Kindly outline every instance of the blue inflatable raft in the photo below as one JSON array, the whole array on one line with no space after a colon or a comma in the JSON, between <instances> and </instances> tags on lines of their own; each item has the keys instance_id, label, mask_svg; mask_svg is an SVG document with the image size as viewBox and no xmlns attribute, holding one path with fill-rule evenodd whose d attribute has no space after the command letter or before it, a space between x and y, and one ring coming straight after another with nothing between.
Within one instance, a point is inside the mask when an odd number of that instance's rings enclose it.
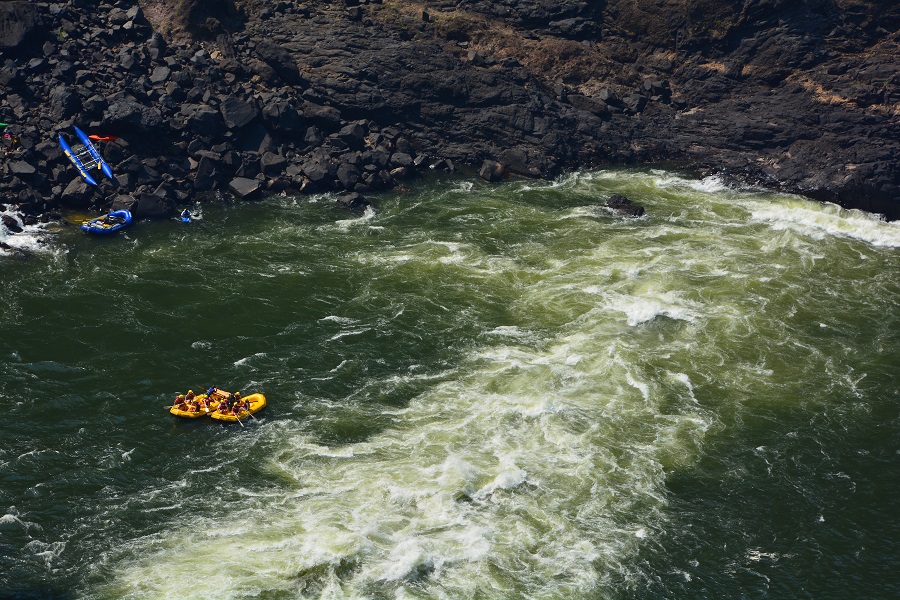
<instances>
[{"instance_id":1,"label":"blue inflatable raft","mask_svg":"<svg viewBox=\"0 0 900 600\"><path fill-rule=\"evenodd\" d=\"M90 175L90 171L95 169L99 170L109 179L113 180L113 174L110 166L101 156L85 133L78 128L73 127L81 143L71 148L60 133L58 137L60 147L78 171L82 178L89 184L97 186L96 180Z\"/></svg>"},{"instance_id":2,"label":"blue inflatable raft","mask_svg":"<svg viewBox=\"0 0 900 600\"><path fill-rule=\"evenodd\" d=\"M81 225L81 229L85 232L102 235L106 235L114 233L128 226L132 222L133 218L131 212L127 210L113 211L102 217L86 221Z\"/></svg>"}]
</instances>

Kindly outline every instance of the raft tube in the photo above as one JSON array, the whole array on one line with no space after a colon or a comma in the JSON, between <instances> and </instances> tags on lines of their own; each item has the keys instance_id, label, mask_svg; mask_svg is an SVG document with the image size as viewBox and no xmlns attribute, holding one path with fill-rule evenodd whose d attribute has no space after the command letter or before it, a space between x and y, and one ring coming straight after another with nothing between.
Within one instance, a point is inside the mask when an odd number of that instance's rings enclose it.
<instances>
[{"instance_id":1,"label":"raft tube","mask_svg":"<svg viewBox=\"0 0 900 600\"><path fill-rule=\"evenodd\" d=\"M179 409L174 406L170 408L169 412L174 415L183 418L193 419L211 414L213 410L218 407L219 402L213 399L209 404L209 410L207 411L201 409L196 412L186 411ZM200 394L195 397L195 400L199 401L207 398L206 394Z\"/></svg>"},{"instance_id":2,"label":"raft tube","mask_svg":"<svg viewBox=\"0 0 900 600\"><path fill-rule=\"evenodd\" d=\"M235 422L246 418L262 409L266 406L266 397L260 393L254 393L243 398L250 403L250 411L241 411L237 416L230 413L210 412L210 416L214 419L226 422Z\"/></svg>"},{"instance_id":3,"label":"raft tube","mask_svg":"<svg viewBox=\"0 0 900 600\"><path fill-rule=\"evenodd\" d=\"M106 235L114 233L130 225L133 219L131 212L127 210L111 211L108 215L82 223L81 229L86 232L101 235ZM107 217L111 217L121 219L121 221L116 223L107 223L103 221Z\"/></svg>"}]
</instances>

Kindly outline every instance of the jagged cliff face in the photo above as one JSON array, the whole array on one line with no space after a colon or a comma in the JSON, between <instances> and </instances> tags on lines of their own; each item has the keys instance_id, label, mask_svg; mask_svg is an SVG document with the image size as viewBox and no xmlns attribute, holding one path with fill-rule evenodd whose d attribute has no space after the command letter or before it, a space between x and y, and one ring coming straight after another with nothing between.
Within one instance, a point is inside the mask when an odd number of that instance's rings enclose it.
<instances>
[{"instance_id":1,"label":"jagged cliff face","mask_svg":"<svg viewBox=\"0 0 900 600\"><path fill-rule=\"evenodd\" d=\"M112 151L129 175L127 183L141 198L160 197L158 211L196 190L222 189L236 176L269 189L340 189L362 193L387 188L422 167L439 164L495 165L483 172L494 178L508 172L549 178L561 169L612 163L660 162L734 177L900 218L900 102L898 56L900 13L896 3L871 0L658 0L654 2L551 0L337 0L330 2L279 0L140 0L140 12L130 1L76 0L69 2L5 2L0 8L16 18L0 20L1 83L10 89L4 109L22 125L35 172L51 172L42 178L30 175L28 163L5 185L23 200L68 202L59 155L39 143L57 127L89 120L128 135L128 144ZM111 199L82 193L79 202L101 204Z\"/></svg>"}]
</instances>

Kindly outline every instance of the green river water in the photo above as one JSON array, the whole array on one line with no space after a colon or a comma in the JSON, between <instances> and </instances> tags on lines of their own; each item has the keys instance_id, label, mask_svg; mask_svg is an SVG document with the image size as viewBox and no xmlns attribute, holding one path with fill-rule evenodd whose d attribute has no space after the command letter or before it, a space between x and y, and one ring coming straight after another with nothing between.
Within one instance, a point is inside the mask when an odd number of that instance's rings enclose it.
<instances>
[{"instance_id":1,"label":"green river water","mask_svg":"<svg viewBox=\"0 0 900 600\"><path fill-rule=\"evenodd\" d=\"M257 203L203 204L194 223L141 221L111 239L90 237L69 226L0 237L29 251L0 254L0 598L120 599L459 598L897 598L900 594L900 312L900 225L802 199L646 170L582 172L551 182L430 181L377 199L378 210L361 215L336 210L328 197L276 197ZM266 394L270 406L241 425L176 419L165 410L176 393L208 386ZM622 193L649 211L640 219L621 218L598 207L612 193Z\"/></svg>"}]
</instances>

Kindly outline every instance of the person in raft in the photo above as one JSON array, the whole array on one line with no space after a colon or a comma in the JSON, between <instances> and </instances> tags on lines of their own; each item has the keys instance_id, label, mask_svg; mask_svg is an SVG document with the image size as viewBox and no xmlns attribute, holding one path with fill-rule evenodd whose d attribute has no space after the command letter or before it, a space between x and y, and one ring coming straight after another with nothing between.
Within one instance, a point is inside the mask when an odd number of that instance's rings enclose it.
<instances>
[{"instance_id":1,"label":"person in raft","mask_svg":"<svg viewBox=\"0 0 900 600\"><path fill-rule=\"evenodd\" d=\"M188 407L186 403L185 396L181 394L177 395L174 403L174 407L178 409L183 411L187 411Z\"/></svg>"},{"instance_id":2,"label":"person in raft","mask_svg":"<svg viewBox=\"0 0 900 600\"><path fill-rule=\"evenodd\" d=\"M226 414L229 410L227 401L223 401L221 402L220 402L217 409L219 413Z\"/></svg>"}]
</instances>

